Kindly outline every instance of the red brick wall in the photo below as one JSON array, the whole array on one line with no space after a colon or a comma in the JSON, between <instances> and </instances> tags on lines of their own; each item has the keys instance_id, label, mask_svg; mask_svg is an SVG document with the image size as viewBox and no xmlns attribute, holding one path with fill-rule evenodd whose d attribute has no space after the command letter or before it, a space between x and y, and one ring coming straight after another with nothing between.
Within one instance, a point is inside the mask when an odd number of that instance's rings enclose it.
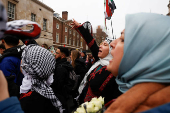
<instances>
[{"instance_id":1,"label":"red brick wall","mask_svg":"<svg viewBox=\"0 0 170 113\"><path fill-rule=\"evenodd\" d=\"M75 29L70 29L73 27L69 26L69 24L71 21L65 23L65 22L59 20L58 18L54 17L53 20L53 38L54 44L62 44L63 47L65 45L67 47L70 49L73 47L79 48L81 47L81 36ZM60 34L59 35L59 43L56 42L56 33ZM83 50L86 50L86 45L84 39L83 42ZM65 43L65 36L67 36L67 44L63 44ZM56 28L56 24L58 23L59 25L59 29ZM71 38L71 45L69 45L69 38ZM73 46L73 40L75 40L75 45ZM67 32L65 32L65 27L67 27ZM77 42L79 39L79 44L77 47ZM59 46L57 45L53 45L57 48ZM71 34L70 35L70 30L71 30ZM75 35L72 34L75 33ZM70 47L67 46L72 46ZM78 38L77 36L78 34Z\"/></svg>"},{"instance_id":2,"label":"red brick wall","mask_svg":"<svg viewBox=\"0 0 170 113\"><path fill-rule=\"evenodd\" d=\"M62 18L66 20L68 19L68 12L67 11L63 11L62 14Z\"/></svg>"},{"instance_id":3,"label":"red brick wall","mask_svg":"<svg viewBox=\"0 0 170 113\"><path fill-rule=\"evenodd\" d=\"M53 41L54 44L61 44L62 40L62 33L63 29L62 31L63 27L62 23L63 25L63 23L54 17L53 20L53 39L54 43ZM57 43L56 40L56 36L57 32L59 35L59 42ZM56 25L59 24L59 29L56 28ZM58 47L57 45L56 47Z\"/></svg>"}]
</instances>

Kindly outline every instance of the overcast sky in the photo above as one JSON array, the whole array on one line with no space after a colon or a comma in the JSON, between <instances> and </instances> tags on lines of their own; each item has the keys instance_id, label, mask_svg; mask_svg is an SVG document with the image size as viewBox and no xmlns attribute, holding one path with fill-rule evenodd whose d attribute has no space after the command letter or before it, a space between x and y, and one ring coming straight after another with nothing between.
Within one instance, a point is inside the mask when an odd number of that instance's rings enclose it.
<instances>
[{"instance_id":1,"label":"overcast sky","mask_svg":"<svg viewBox=\"0 0 170 113\"><path fill-rule=\"evenodd\" d=\"M62 11L68 11L68 19L72 19L73 18L79 22L82 23L86 21L90 21L94 29L95 28L96 29L98 25L102 26L104 29L104 0L39 0L41 1L50 7L56 12L54 13L59 13L62 18ZM117 38L120 36L120 32L124 29L125 25L125 15L128 14L136 13L141 12L148 12L161 14L166 15L169 11L167 6L169 2L169 0L114 0L115 3L117 8L114 13L112 17L113 26L114 34ZM108 29L104 31L108 34L108 35L112 37L112 34L111 21L107 21L107 27Z\"/></svg>"}]
</instances>

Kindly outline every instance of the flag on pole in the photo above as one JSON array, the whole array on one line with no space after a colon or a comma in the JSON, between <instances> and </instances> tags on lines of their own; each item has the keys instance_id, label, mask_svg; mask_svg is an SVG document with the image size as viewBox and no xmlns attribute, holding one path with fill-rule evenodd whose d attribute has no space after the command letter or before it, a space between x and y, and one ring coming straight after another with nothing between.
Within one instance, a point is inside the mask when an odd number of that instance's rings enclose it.
<instances>
[{"instance_id":1,"label":"flag on pole","mask_svg":"<svg viewBox=\"0 0 170 113\"><path fill-rule=\"evenodd\" d=\"M113 14L115 9L116 9L116 6L113 0L104 0L104 8L105 22L105 27L107 31L106 20L106 19L110 20ZM113 33L113 26L112 28L112 35ZM111 27L112 25L112 19L111 21ZM114 36L113 34L113 38L114 40Z\"/></svg>"},{"instance_id":2,"label":"flag on pole","mask_svg":"<svg viewBox=\"0 0 170 113\"><path fill-rule=\"evenodd\" d=\"M115 4L113 0L105 0L105 4L104 2L105 6L105 19L106 19L110 20L114 12L114 11L116 8Z\"/></svg>"}]
</instances>

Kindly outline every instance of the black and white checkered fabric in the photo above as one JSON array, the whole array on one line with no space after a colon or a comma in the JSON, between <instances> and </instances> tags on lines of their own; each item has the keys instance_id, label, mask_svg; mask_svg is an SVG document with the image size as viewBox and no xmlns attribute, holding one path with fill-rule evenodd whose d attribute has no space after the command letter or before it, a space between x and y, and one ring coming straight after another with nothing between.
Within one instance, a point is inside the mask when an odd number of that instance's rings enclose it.
<instances>
[{"instance_id":1,"label":"black and white checkered fabric","mask_svg":"<svg viewBox=\"0 0 170 113\"><path fill-rule=\"evenodd\" d=\"M111 38L106 37L105 40L109 45L110 43L115 39Z\"/></svg>"},{"instance_id":2,"label":"black and white checkered fabric","mask_svg":"<svg viewBox=\"0 0 170 113\"><path fill-rule=\"evenodd\" d=\"M60 113L62 113L63 112L62 105L58 98L55 95L51 87L46 82L48 78L53 72L55 68L55 59L51 52L44 48L37 45L32 44L28 46L24 49L24 50L22 54L22 62L21 66L24 71L31 76L32 76L32 81L31 79L32 84L32 88L31 89L37 92L43 96L51 100L52 104L57 108L59 109Z\"/></svg>"},{"instance_id":3,"label":"black and white checkered fabric","mask_svg":"<svg viewBox=\"0 0 170 113\"><path fill-rule=\"evenodd\" d=\"M83 25L84 28L89 30L90 34L93 35L92 26L90 22L88 21L86 21Z\"/></svg>"},{"instance_id":4,"label":"black and white checkered fabric","mask_svg":"<svg viewBox=\"0 0 170 113\"><path fill-rule=\"evenodd\" d=\"M7 16L6 11L1 1L1 0L0 1L0 39L1 39L3 35L6 30L6 28Z\"/></svg>"}]
</instances>

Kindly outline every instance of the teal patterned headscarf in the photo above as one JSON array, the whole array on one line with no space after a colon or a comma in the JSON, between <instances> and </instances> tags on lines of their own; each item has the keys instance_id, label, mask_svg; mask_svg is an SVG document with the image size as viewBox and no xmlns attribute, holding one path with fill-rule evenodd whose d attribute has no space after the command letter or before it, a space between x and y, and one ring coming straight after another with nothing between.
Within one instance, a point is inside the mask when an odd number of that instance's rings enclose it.
<instances>
[{"instance_id":1,"label":"teal patterned headscarf","mask_svg":"<svg viewBox=\"0 0 170 113\"><path fill-rule=\"evenodd\" d=\"M144 13L140 13L136 14L126 15L125 33L124 50L124 55L121 62L119 69L119 72L117 77L116 80L119 86L120 91L124 93L125 92L136 84L146 82L166 83L170 83L170 17L161 15L160 14Z\"/></svg>"}]
</instances>

